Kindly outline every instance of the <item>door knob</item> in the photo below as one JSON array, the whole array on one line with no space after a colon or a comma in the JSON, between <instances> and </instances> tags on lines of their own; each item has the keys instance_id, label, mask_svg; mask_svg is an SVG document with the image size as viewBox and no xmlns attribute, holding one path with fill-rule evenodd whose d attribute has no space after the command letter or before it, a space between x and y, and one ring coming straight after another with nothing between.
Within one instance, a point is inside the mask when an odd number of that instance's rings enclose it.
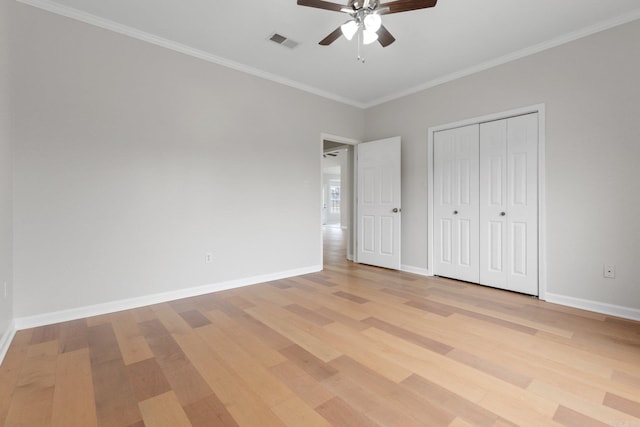
<instances>
[{"instance_id":1,"label":"door knob","mask_svg":"<svg viewBox=\"0 0 640 427\"><path fill-rule=\"evenodd\" d=\"M397 208L393 208L392 212L397 213L401 211L401 209Z\"/></svg>"},{"instance_id":2,"label":"door knob","mask_svg":"<svg viewBox=\"0 0 640 427\"><path fill-rule=\"evenodd\" d=\"M500 216L504 216L507 214L505 212L501 212L500 215Z\"/></svg>"},{"instance_id":3,"label":"door knob","mask_svg":"<svg viewBox=\"0 0 640 427\"><path fill-rule=\"evenodd\" d=\"M455 215L459 214L458 213L458 211L456 210L452 213Z\"/></svg>"}]
</instances>

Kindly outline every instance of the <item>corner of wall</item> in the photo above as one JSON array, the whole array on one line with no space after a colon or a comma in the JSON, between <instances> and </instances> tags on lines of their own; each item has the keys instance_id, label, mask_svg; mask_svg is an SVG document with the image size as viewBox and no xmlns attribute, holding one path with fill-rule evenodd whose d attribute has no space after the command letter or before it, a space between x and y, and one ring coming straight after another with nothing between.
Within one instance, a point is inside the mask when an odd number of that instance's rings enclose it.
<instances>
[{"instance_id":1,"label":"corner of wall","mask_svg":"<svg viewBox=\"0 0 640 427\"><path fill-rule=\"evenodd\" d=\"M15 323L12 319L9 325L0 338L0 366L1 366L7 353L16 332Z\"/></svg>"}]
</instances>

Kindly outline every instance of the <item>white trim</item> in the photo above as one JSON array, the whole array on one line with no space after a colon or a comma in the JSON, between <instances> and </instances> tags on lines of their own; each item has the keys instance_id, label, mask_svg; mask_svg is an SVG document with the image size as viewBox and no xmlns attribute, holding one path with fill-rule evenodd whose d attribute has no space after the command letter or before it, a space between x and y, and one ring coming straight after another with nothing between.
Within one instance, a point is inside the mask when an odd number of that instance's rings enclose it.
<instances>
[{"instance_id":1,"label":"white trim","mask_svg":"<svg viewBox=\"0 0 640 427\"><path fill-rule=\"evenodd\" d=\"M430 277L433 276L429 270L424 268L412 266L410 265L406 265L402 264L401 267L400 271L406 272L418 275Z\"/></svg>"},{"instance_id":2,"label":"white trim","mask_svg":"<svg viewBox=\"0 0 640 427\"><path fill-rule=\"evenodd\" d=\"M15 0L17 1L53 13L137 39L203 60L291 87L328 99L362 109L366 108L364 104L327 91L292 80L237 62L164 38L122 24L67 6L62 5L49 0Z\"/></svg>"},{"instance_id":3,"label":"white trim","mask_svg":"<svg viewBox=\"0 0 640 427\"><path fill-rule=\"evenodd\" d=\"M2 364L14 337L16 332L15 321L12 319L8 326L6 331L4 333L0 338L0 366Z\"/></svg>"},{"instance_id":4,"label":"white trim","mask_svg":"<svg viewBox=\"0 0 640 427\"><path fill-rule=\"evenodd\" d=\"M369 108L400 98L417 93L436 86L492 68L571 42L594 34L603 31L640 19L640 8L633 11L619 16L544 42L507 54L437 78L392 95L386 96L364 104L363 108Z\"/></svg>"},{"instance_id":5,"label":"white trim","mask_svg":"<svg viewBox=\"0 0 640 427\"><path fill-rule=\"evenodd\" d=\"M323 238L322 219L323 205L322 201L324 188L323 187L323 173L322 154L324 154L324 141L327 140L333 142L349 145L354 147L361 143L362 141L356 139L325 133L321 133L320 138L320 165L319 169L320 177L320 210L321 214L320 229L320 265L324 266L323 249ZM352 230L350 230L349 237L352 241L354 247L356 244L356 208L356 176L355 167L356 151L354 148L354 165L352 166L353 184L351 205L352 203ZM347 260L355 262L354 254L347 253ZM355 248L351 249L355 252Z\"/></svg>"},{"instance_id":6,"label":"white trim","mask_svg":"<svg viewBox=\"0 0 640 427\"><path fill-rule=\"evenodd\" d=\"M232 280L206 285L132 298L53 312L30 316L15 318L15 329L20 330L105 314L186 298L231 289L292 277L321 271L321 266L315 265L308 267Z\"/></svg>"},{"instance_id":7,"label":"white trim","mask_svg":"<svg viewBox=\"0 0 640 427\"><path fill-rule=\"evenodd\" d=\"M347 98L333 93L270 73L170 40L67 6L62 5L50 0L15 0L21 3L121 34L163 47L213 63L275 82L319 96L361 109L366 109L400 98L464 77L550 49L602 31L640 19L640 9L619 16L530 47L513 52L458 71L447 74L400 92L376 99L370 102L362 102Z\"/></svg>"},{"instance_id":8,"label":"white trim","mask_svg":"<svg viewBox=\"0 0 640 427\"><path fill-rule=\"evenodd\" d=\"M434 227L433 220L433 195L434 191L433 184L433 176L434 170L433 157L434 143L433 138L435 132L475 124L533 113L538 113L538 252L538 279L539 283L538 290L539 299L545 300L547 295L546 218L546 130L546 113L545 104L539 104L473 118L427 128L427 175L428 179L427 192L428 209L427 216L428 225L427 248L428 252L427 269L434 275L433 244Z\"/></svg>"},{"instance_id":9,"label":"white trim","mask_svg":"<svg viewBox=\"0 0 640 427\"><path fill-rule=\"evenodd\" d=\"M546 301L548 302L585 310L612 316L633 320L640 321L640 309L622 306L574 297L546 292Z\"/></svg>"}]
</instances>

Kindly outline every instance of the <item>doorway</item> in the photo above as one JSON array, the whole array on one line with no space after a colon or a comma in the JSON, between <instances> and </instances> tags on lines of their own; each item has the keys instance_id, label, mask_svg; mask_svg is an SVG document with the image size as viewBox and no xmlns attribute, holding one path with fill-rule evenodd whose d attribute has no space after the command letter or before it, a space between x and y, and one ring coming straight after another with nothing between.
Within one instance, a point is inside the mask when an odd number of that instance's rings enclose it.
<instances>
[{"instance_id":1,"label":"doorway","mask_svg":"<svg viewBox=\"0 0 640 427\"><path fill-rule=\"evenodd\" d=\"M348 144L326 139L323 141L322 162L322 223L323 255L325 262L334 262L340 260L352 260L349 250L349 240L353 200L352 196L353 182L353 146Z\"/></svg>"}]
</instances>

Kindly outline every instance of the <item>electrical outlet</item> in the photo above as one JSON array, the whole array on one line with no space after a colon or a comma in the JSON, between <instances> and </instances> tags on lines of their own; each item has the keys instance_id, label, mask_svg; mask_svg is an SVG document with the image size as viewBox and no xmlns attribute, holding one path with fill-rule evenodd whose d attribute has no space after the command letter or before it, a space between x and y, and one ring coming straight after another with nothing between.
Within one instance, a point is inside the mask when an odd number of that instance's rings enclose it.
<instances>
[{"instance_id":1,"label":"electrical outlet","mask_svg":"<svg viewBox=\"0 0 640 427\"><path fill-rule=\"evenodd\" d=\"M210 263L213 261L213 254L209 252L207 253L205 253L205 263L209 264Z\"/></svg>"},{"instance_id":2,"label":"electrical outlet","mask_svg":"<svg viewBox=\"0 0 640 427\"><path fill-rule=\"evenodd\" d=\"M605 263L604 268L604 274L603 274L605 278L615 278L615 265L606 265Z\"/></svg>"}]
</instances>

